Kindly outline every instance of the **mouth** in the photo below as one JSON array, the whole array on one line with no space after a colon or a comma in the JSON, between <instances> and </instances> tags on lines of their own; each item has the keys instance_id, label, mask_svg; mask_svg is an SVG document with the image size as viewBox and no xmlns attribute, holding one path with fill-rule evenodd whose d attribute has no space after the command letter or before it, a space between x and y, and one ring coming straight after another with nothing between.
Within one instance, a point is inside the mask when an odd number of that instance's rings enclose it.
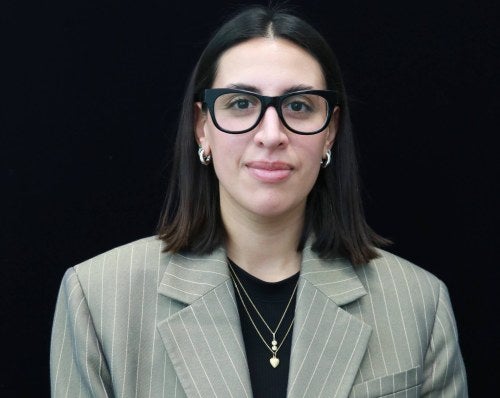
<instances>
[{"instance_id":1,"label":"mouth","mask_svg":"<svg viewBox=\"0 0 500 398\"><path fill-rule=\"evenodd\" d=\"M276 162L262 161L255 161L246 163L246 167L250 174L260 181L270 183L280 182L288 178L292 173L294 169L293 166L285 162L281 162L277 161Z\"/></svg>"}]
</instances>

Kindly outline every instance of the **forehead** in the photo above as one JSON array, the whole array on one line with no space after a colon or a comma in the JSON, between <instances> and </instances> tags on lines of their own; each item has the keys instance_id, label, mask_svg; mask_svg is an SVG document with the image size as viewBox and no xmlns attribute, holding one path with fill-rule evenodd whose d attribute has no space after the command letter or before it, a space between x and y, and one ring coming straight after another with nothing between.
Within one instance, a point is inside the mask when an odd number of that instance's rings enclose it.
<instances>
[{"instance_id":1,"label":"forehead","mask_svg":"<svg viewBox=\"0 0 500 398\"><path fill-rule=\"evenodd\" d=\"M232 47L224 52L219 60L213 87L228 87L242 85L254 87L264 94L271 95L277 95L292 87L308 87L316 89L325 89L326 85L322 69L317 60L306 51L292 42L284 39L266 38L256 38L244 42Z\"/></svg>"}]
</instances>

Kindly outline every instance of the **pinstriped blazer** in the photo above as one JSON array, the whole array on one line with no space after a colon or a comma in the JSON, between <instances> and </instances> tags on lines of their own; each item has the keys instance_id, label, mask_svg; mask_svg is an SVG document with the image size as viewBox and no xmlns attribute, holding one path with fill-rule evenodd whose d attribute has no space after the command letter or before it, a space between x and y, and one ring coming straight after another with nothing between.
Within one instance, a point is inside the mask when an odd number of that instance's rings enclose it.
<instances>
[{"instance_id":1,"label":"pinstriped blazer","mask_svg":"<svg viewBox=\"0 0 500 398\"><path fill-rule=\"evenodd\" d=\"M207 256L161 253L162 242L152 237L117 248L69 269L64 276L56 306L51 345L51 388L53 397L253 397L234 292L228 272L225 253L222 248ZM291 398L306 397L346 397L355 398L388 397L467 397L467 383L452 310L446 288L435 276L408 262L382 250L381 257L363 266L353 267L345 258L321 259L307 247L303 251L293 334L287 396Z\"/></svg>"}]
</instances>

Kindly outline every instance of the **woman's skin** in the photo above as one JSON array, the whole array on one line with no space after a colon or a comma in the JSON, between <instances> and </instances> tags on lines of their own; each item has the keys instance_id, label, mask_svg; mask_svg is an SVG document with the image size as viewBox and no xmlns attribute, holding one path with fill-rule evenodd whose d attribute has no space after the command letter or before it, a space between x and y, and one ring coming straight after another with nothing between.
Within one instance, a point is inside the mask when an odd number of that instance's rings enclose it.
<instances>
[{"instance_id":1,"label":"woman's skin","mask_svg":"<svg viewBox=\"0 0 500 398\"><path fill-rule=\"evenodd\" d=\"M226 247L228 255L234 262L251 274L264 281L278 281L293 275L299 270L301 257L296 250L303 226L306 200L318 176L321 161L334 142L338 121L338 107L334 112L330 125L322 132L312 135L301 135L288 131L281 122L275 109L269 106L259 125L249 132L241 134L227 134L217 129L208 113L201 111L201 103L196 103L196 136L206 155L211 154L219 183L221 214L228 236ZM325 80L319 63L303 49L285 39L257 38L242 43L227 50L220 58L213 88L240 88L270 96L281 95L291 90L316 89L325 89Z\"/></svg>"}]
</instances>

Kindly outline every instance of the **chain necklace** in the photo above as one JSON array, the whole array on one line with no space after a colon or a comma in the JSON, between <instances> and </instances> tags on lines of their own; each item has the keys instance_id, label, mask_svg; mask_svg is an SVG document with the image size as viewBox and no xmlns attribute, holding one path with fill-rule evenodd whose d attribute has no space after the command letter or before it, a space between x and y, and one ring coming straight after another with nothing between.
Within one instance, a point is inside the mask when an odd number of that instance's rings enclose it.
<instances>
[{"instance_id":1,"label":"chain necklace","mask_svg":"<svg viewBox=\"0 0 500 398\"><path fill-rule=\"evenodd\" d=\"M278 345L276 338L276 334L289 308L296 291L298 284L298 279L285 309L275 329L273 331L270 327L256 307L230 263L228 263L230 271L231 278L244 309L249 318L250 321L260 338L266 347L272 354L272 356L269 361L272 367L275 368L279 365L280 360L276 355L290 332L295 319L293 317L280 344ZM240 287L243 292L257 314L272 336L271 346L268 344L257 327L243 299L240 289Z\"/></svg>"}]
</instances>

